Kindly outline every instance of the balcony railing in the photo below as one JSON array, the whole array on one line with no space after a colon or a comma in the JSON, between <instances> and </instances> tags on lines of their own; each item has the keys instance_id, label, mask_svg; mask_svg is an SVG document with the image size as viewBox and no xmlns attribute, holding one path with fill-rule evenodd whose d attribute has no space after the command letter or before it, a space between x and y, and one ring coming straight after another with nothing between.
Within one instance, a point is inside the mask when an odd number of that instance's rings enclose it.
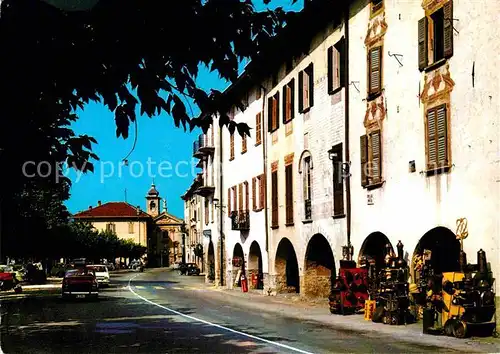
<instances>
[{"instance_id":1,"label":"balcony railing","mask_svg":"<svg viewBox=\"0 0 500 354\"><path fill-rule=\"evenodd\" d=\"M311 220L312 216L312 208L311 201L310 199L306 199L304 202L305 214L305 220Z\"/></svg>"},{"instance_id":2,"label":"balcony railing","mask_svg":"<svg viewBox=\"0 0 500 354\"><path fill-rule=\"evenodd\" d=\"M214 193L215 189L215 186L211 185L210 184L205 178L201 178L199 187L195 190L194 194L202 196L202 197L206 197Z\"/></svg>"},{"instance_id":3,"label":"balcony railing","mask_svg":"<svg viewBox=\"0 0 500 354\"><path fill-rule=\"evenodd\" d=\"M250 228L250 214L248 210L244 210L240 211L233 211L230 216L231 218L231 229L234 230L238 230L242 231L249 230Z\"/></svg>"},{"instance_id":4,"label":"balcony railing","mask_svg":"<svg viewBox=\"0 0 500 354\"><path fill-rule=\"evenodd\" d=\"M243 210L245 211L239 211L238 214L238 219L239 229L242 230L249 230L250 228L250 214L248 210Z\"/></svg>"},{"instance_id":5,"label":"balcony railing","mask_svg":"<svg viewBox=\"0 0 500 354\"><path fill-rule=\"evenodd\" d=\"M197 139L193 144L193 153L194 157L200 158L206 154L208 154L213 153L214 149L214 145L213 141L209 137L204 134L200 134Z\"/></svg>"}]
</instances>

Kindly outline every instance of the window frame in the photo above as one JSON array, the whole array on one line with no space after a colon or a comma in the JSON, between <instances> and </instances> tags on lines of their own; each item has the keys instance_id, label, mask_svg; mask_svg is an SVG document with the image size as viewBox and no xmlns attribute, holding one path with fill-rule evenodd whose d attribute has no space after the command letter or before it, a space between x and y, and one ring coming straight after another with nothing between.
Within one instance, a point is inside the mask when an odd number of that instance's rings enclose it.
<instances>
[{"instance_id":1,"label":"window frame","mask_svg":"<svg viewBox=\"0 0 500 354\"><path fill-rule=\"evenodd\" d=\"M292 78L287 84L283 86L283 112L282 116L283 120L283 124L286 124L290 122L294 119L295 104L295 79Z\"/></svg>"},{"instance_id":2,"label":"window frame","mask_svg":"<svg viewBox=\"0 0 500 354\"><path fill-rule=\"evenodd\" d=\"M279 228L279 184L278 186L279 181L278 170L276 169L271 172L271 228Z\"/></svg>"},{"instance_id":3,"label":"window frame","mask_svg":"<svg viewBox=\"0 0 500 354\"><path fill-rule=\"evenodd\" d=\"M299 72L299 113L305 113L309 111L314 105L314 66L311 62L306 68ZM305 95L305 91L307 91L307 95ZM304 107L304 102L306 104Z\"/></svg>"},{"instance_id":4,"label":"window frame","mask_svg":"<svg viewBox=\"0 0 500 354\"><path fill-rule=\"evenodd\" d=\"M336 93L345 87L345 40L343 36L339 41L332 46L328 48L327 55L328 87L328 94L332 95Z\"/></svg>"},{"instance_id":5,"label":"window frame","mask_svg":"<svg viewBox=\"0 0 500 354\"><path fill-rule=\"evenodd\" d=\"M243 135L241 138L242 143L241 150L241 154L245 154L247 151L247 136L248 135L244 134Z\"/></svg>"},{"instance_id":6,"label":"window frame","mask_svg":"<svg viewBox=\"0 0 500 354\"><path fill-rule=\"evenodd\" d=\"M256 141L255 146L259 146L262 142L262 113L260 112L256 114Z\"/></svg>"},{"instance_id":7,"label":"window frame","mask_svg":"<svg viewBox=\"0 0 500 354\"><path fill-rule=\"evenodd\" d=\"M268 110L269 132L272 133L278 130L280 121L279 120L279 98L280 92L276 90L276 93L272 96L268 98Z\"/></svg>"},{"instance_id":8,"label":"window frame","mask_svg":"<svg viewBox=\"0 0 500 354\"><path fill-rule=\"evenodd\" d=\"M128 222L128 234L133 234L135 233L134 226L134 222L130 221L132 222Z\"/></svg>"},{"instance_id":9,"label":"window frame","mask_svg":"<svg viewBox=\"0 0 500 354\"><path fill-rule=\"evenodd\" d=\"M234 160L235 156L235 149L234 132L232 133L230 133L230 154L229 161L230 161Z\"/></svg>"},{"instance_id":10,"label":"window frame","mask_svg":"<svg viewBox=\"0 0 500 354\"><path fill-rule=\"evenodd\" d=\"M450 119L449 114L450 114L448 105L445 103L427 109L425 113L425 153L426 171L427 175L444 173L449 171L451 166L450 130L449 121ZM429 114L434 111L434 137L436 154L436 161L430 161L430 147L429 126ZM439 144L439 138L444 138L444 147L445 159L440 162L439 153L440 149ZM438 113L440 109L444 110L443 116L444 120L443 127L444 131L441 135L439 132L439 117Z\"/></svg>"},{"instance_id":11,"label":"window frame","mask_svg":"<svg viewBox=\"0 0 500 354\"><path fill-rule=\"evenodd\" d=\"M377 97L381 94L383 85L382 81L383 79L383 45L372 46L368 51L367 65L368 67L368 84L367 89L368 100L371 100ZM378 85L376 88L372 88L373 78L374 69L372 61L374 51L378 51L379 55L378 65L377 69L378 73Z\"/></svg>"}]
</instances>

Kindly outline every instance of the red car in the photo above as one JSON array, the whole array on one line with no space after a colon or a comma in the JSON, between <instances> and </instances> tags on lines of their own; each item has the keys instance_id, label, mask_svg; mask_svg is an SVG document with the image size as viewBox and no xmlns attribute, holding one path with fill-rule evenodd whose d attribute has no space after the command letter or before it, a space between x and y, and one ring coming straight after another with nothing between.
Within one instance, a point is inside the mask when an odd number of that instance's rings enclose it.
<instances>
[{"instance_id":1,"label":"red car","mask_svg":"<svg viewBox=\"0 0 500 354\"><path fill-rule=\"evenodd\" d=\"M86 267L67 271L64 277L62 284L62 295L63 299L72 298L72 297L81 298L89 298L98 299L98 284L94 271Z\"/></svg>"}]
</instances>

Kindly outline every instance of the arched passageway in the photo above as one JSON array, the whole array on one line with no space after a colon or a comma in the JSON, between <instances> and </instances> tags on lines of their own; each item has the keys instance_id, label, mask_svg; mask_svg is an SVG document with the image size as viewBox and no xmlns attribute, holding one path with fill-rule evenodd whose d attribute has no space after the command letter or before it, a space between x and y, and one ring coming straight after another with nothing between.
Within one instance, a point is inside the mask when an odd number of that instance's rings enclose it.
<instances>
[{"instance_id":1,"label":"arched passageway","mask_svg":"<svg viewBox=\"0 0 500 354\"><path fill-rule=\"evenodd\" d=\"M300 282L299 271L296 253L292 244L287 238L283 238L278 245L275 262L276 282L276 291L279 293L300 293Z\"/></svg>"},{"instance_id":2,"label":"arched passageway","mask_svg":"<svg viewBox=\"0 0 500 354\"><path fill-rule=\"evenodd\" d=\"M263 274L262 257L261 250L259 244L255 241L253 241L250 247L249 253L248 266L248 274L251 287L257 289L263 289ZM252 275L257 277L257 283L258 284L254 285Z\"/></svg>"},{"instance_id":3,"label":"arched passageway","mask_svg":"<svg viewBox=\"0 0 500 354\"><path fill-rule=\"evenodd\" d=\"M460 253L460 243L453 232L447 228L443 227L436 227L423 235L416 247L412 259L412 269L411 271L413 279L417 280L418 276L415 271L415 262L423 255L424 251L430 251L430 264L432 269L436 275L446 272L460 271L460 265L459 261Z\"/></svg>"},{"instance_id":4,"label":"arched passageway","mask_svg":"<svg viewBox=\"0 0 500 354\"><path fill-rule=\"evenodd\" d=\"M377 271L381 270L385 265L385 258L388 251L394 253L394 249L390 241L384 233L378 232L373 232L366 238L361 247L358 260L358 264L361 263L362 258L365 257L374 260Z\"/></svg>"},{"instance_id":5,"label":"arched passageway","mask_svg":"<svg viewBox=\"0 0 500 354\"><path fill-rule=\"evenodd\" d=\"M328 297L330 293L332 276L335 276L335 262L332 250L326 238L320 234L315 234L310 240L306 249L305 262L305 267L303 289L304 295L315 297Z\"/></svg>"},{"instance_id":6,"label":"arched passageway","mask_svg":"<svg viewBox=\"0 0 500 354\"><path fill-rule=\"evenodd\" d=\"M240 287L241 285L241 274L244 270L244 255L243 250L241 244L237 243L234 248L233 251L233 269L232 274L233 278L232 279L234 286ZM239 265L236 265L235 261L237 260L241 260L240 261Z\"/></svg>"},{"instance_id":7,"label":"arched passageway","mask_svg":"<svg viewBox=\"0 0 500 354\"><path fill-rule=\"evenodd\" d=\"M207 258L207 267L208 273L207 277L209 281L214 281L215 279L215 255L213 243L211 240L208 247Z\"/></svg>"}]
</instances>

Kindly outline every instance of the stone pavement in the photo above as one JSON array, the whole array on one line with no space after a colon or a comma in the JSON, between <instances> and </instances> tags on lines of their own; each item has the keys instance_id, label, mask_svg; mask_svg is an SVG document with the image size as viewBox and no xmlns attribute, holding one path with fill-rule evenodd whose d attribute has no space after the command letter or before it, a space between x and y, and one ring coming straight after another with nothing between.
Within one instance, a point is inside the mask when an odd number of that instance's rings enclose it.
<instances>
[{"instance_id":1,"label":"stone pavement","mask_svg":"<svg viewBox=\"0 0 500 354\"><path fill-rule=\"evenodd\" d=\"M199 287L211 293L224 297L227 301L239 306L248 307L260 312L274 313L284 317L289 317L316 323L320 326L329 326L333 328L356 331L365 336L375 336L382 334L394 337L400 340L412 343L424 343L462 351L473 352L500 353L500 339L491 337L459 339L445 336L437 336L422 334L422 322L407 325L393 326L364 320L363 315L340 316L330 314L327 300L307 301L295 294L280 294L276 296L263 295L262 291L251 290L247 293L243 293L240 288L230 290L223 288L218 288L210 284L200 284Z\"/></svg>"}]
</instances>

